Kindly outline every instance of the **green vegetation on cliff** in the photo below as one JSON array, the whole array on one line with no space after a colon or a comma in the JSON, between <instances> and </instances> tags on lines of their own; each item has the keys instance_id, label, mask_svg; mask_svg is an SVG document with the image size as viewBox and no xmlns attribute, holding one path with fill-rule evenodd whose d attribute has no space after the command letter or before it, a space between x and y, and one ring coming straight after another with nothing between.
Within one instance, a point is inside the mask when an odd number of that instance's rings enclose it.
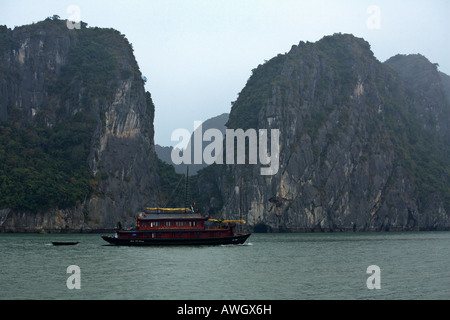
<instances>
[{"instance_id":1,"label":"green vegetation on cliff","mask_svg":"<svg viewBox=\"0 0 450 320\"><path fill-rule=\"evenodd\" d=\"M91 190L89 178L91 178L86 161L90 147L90 135L95 125L92 119L80 113L68 121L53 128L38 128L28 123L19 128L18 122L10 121L0 124L0 208L8 208L36 212L54 207L63 209L75 206L85 200Z\"/></svg>"},{"instance_id":2,"label":"green vegetation on cliff","mask_svg":"<svg viewBox=\"0 0 450 320\"><path fill-rule=\"evenodd\" d=\"M394 69L397 74L390 77L378 84L381 92L386 86L392 89L383 95L385 106L387 128L394 143L398 156L399 162L413 179L417 188L417 196L420 207L436 201L442 201L447 211L450 212L450 138L448 134L450 130L450 102L444 93L445 85L442 81L437 70L436 65L427 60L424 56L418 54L408 56L396 55L384 63Z\"/></svg>"},{"instance_id":3,"label":"green vegetation on cliff","mask_svg":"<svg viewBox=\"0 0 450 320\"><path fill-rule=\"evenodd\" d=\"M252 75L248 81L247 84L241 92L237 101L233 103L232 110L227 125L228 128L240 128L246 130L250 128L257 128L258 122L258 112L265 104L272 94L272 88L279 76L281 68L284 62L285 58L282 54L278 56L252 70Z\"/></svg>"},{"instance_id":4,"label":"green vegetation on cliff","mask_svg":"<svg viewBox=\"0 0 450 320\"><path fill-rule=\"evenodd\" d=\"M113 89L114 70L116 69L116 60L113 54L107 49L105 41L102 37L102 33L97 32L91 29L81 29L78 36L77 45L72 49L68 58L68 63L62 67L61 73L54 85L49 88L49 93L60 96L61 100L66 101L72 98L70 102L77 103L77 95L80 82L87 89L81 98L81 105L87 108L93 99L112 97Z\"/></svg>"},{"instance_id":5,"label":"green vegetation on cliff","mask_svg":"<svg viewBox=\"0 0 450 320\"><path fill-rule=\"evenodd\" d=\"M377 60L366 41L348 34L334 34L311 44L302 42L283 55L279 55L256 69L232 106L227 127L232 128L280 128L280 170L278 175L264 181L252 172L245 174L234 166L231 170L235 177L243 177L250 187L242 202L257 220L263 211L265 222L277 228L284 223L291 227L320 225L320 229L387 230L391 227L403 230L448 228L450 218L450 94L450 78L438 72L437 66L421 55L397 56L383 63ZM238 182L234 181L227 188L223 169L217 179L222 199L227 199ZM224 212L236 212L236 205L227 200L224 205L216 208ZM215 189L209 188L211 197L215 197ZM273 207L270 199L277 199L277 206ZM302 212L314 212L312 216Z\"/></svg>"},{"instance_id":6,"label":"green vegetation on cliff","mask_svg":"<svg viewBox=\"0 0 450 320\"><path fill-rule=\"evenodd\" d=\"M85 201L92 191L96 183L88 167L87 159L91 149L91 140L99 121L104 117L96 105L100 102L111 102L116 88L118 78L133 76L133 71L120 67L119 62L127 53L128 42L119 32L112 29L86 28L85 23L80 30L68 30L64 21L55 18L25 27L32 37L43 37L43 48L52 47L57 40L53 37L40 36L46 33L70 39L72 43L65 63L58 74L52 73L50 69L46 75L48 86L48 98L45 103L36 113L32 120L23 117L23 110L16 106L8 106L7 121L0 123L0 209L5 208L35 212L43 211L53 208L70 208ZM11 49L14 45L7 29L3 27L0 30L0 43L7 43ZM0 68L0 75L8 79L9 73L18 71Z\"/></svg>"}]
</instances>

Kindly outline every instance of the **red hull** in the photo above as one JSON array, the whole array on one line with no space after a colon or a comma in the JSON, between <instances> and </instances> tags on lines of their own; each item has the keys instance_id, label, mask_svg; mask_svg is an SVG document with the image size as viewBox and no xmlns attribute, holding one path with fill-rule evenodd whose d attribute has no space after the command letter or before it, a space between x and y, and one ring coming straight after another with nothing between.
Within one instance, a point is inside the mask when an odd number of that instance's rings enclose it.
<instances>
[{"instance_id":1,"label":"red hull","mask_svg":"<svg viewBox=\"0 0 450 320\"><path fill-rule=\"evenodd\" d=\"M251 234L245 234L243 235L238 235L230 237L206 238L201 238L169 239L144 239L122 238L117 238L109 236L102 236L103 239L111 244L115 245L134 246L150 246L185 245L230 245L243 244L248 238Z\"/></svg>"},{"instance_id":2,"label":"red hull","mask_svg":"<svg viewBox=\"0 0 450 320\"><path fill-rule=\"evenodd\" d=\"M148 209L152 211L143 213L137 218L136 228L130 229L117 229L115 237L107 236L103 236L104 240L112 244L119 245L206 245L229 244L243 244L251 234L235 234L235 227L234 223L229 225L220 221L218 226L207 226L206 222L211 220L187 209L158 209Z\"/></svg>"}]
</instances>

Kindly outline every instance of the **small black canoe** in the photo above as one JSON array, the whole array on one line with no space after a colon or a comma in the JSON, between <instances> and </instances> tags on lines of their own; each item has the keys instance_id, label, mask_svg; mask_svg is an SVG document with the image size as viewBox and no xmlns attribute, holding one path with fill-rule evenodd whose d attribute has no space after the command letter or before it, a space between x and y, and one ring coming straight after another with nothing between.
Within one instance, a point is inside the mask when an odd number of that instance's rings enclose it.
<instances>
[{"instance_id":1,"label":"small black canoe","mask_svg":"<svg viewBox=\"0 0 450 320\"><path fill-rule=\"evenodd\" d=\"M53 245L58 246L65 246L72 245L76 245L80 242L76 241L78 242L52 242Z\"/></svg>"}]
</instances>

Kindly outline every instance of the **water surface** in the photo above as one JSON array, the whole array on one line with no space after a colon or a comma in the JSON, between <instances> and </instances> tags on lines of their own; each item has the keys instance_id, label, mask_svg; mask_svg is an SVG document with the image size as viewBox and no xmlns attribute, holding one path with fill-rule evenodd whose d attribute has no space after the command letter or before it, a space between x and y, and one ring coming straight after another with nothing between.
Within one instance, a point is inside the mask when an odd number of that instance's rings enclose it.
<instances>
[{"instance_id":1,"label":"water surface","mask_svg":"<svg viewBox=\"0 0 450 320\"><path fill-rule=\"evenodd\" d=\"M0 234L0 299L195 299L217 300L246 299L282 300L299 299L450 299L450 232L412 232L408 233L335 233L291 234L253 234L245 244L236 246L164 247L121 247L108 245L98 234L45 235L33 234ZM368 277L367 268L372 265L379 265L381 289L368 290L366 282ZM66 281L72 275L66 272L69 265L77 265L80 269L80 289L69 290ZM53 246L50 241L81 241L77 246Z\"/></svg>"}]
</instances>

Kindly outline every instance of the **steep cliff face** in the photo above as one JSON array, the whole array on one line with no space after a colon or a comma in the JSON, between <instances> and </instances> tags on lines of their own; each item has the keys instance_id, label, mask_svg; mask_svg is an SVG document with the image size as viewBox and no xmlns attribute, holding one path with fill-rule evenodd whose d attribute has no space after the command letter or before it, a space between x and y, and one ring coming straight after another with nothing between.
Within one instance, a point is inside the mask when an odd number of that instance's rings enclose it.
<instances>
[{"instance_id":1,"label":"steep cliff face","mask_svg":"<svg viewBox=\"0 0 450 320\"><path fill-rule=\"evenodd\" d=\"M260 175L260 165L217 165L198 177L199 185L209 185L210 194L202 201L204 209L227 218L241 217L247 220L247 226L259 230L286 231L343 231L448 229L450 225L449 155L448 130L450 109L436 67L425 59L411 62L411 57L397 57L384 64L375 59L367 42L351 35L335 34L314 43L301 43L285 55L280 55L257 68L233 105L227 127L234 128L280 129L279 158L280 168L276 175L268 176ZM408 60L408 69L402 65L404 59ZM214 182L209 177L214 171L216 178ZM208 204L206 199L216 199Z\"/></svg>"},{"instance_id":2,"label":"steep cliff face","mask_svg":"<svg viewBox=\"0 0 450 320\"><path fill-rule=\"evenodd\" d=\"M81 29L68 30L65 20L49 19L39 23L12 29L0 27L0 122L3 135L1 154L5 160L0 172L2 189L2 200L0 209L0 227L2 231L50 231L66 230L71 231L113 228L119 220L125 223L133 221L136 212L146 205L158 202L159 192L156 188L160 179L157 172L158 160L154 151L153 130L154 106L149 93L145 92L142 77L127 39L117 31L110 29L88 28L83 22ZM26 141L29 136L34 137L32 149L34 157L21 157L21 150L28 150L29 146L11 146L10 141L19 142ZM9 160L12 154L18 154L20 159L25 159L21 167L15 169ZM50 177L38 177L41 170L48 170ZM16 176L4 170L16 170ZM23 189L12 190L13 186ZM17 183L16 178L25 183Z\"/></svg>"},{"instance_id":3,"label":"steep cliff face","mask_svg":"<svg viewBox=\"0 0 450 320\"><path fill-rule=\"evenodd\" d=\"M233 105L227 125L230 129L278 129L280 133L279 148L270 152L279 155L279 169L275 175L261 175L261 165L213 165L204 169L192 179L192 197L203 210L219 217L247 219L247 228L266 231L302 231L437 230L450 228L450 77L437 71L436 66L420 55L396 56L383 63L375 59L367 42L349 35L336 34L314 43L302 43L253 70L253 74ZM10 29L0 26L0 231L84 231L113 228L119 220L125 225L133 223L135 213L145 206L180 204L170 202L179 177L156 157L153 138L154 106L149 93L145 92L141 75L130 45L124 36L112 29L86 28L69 30L64 20L49 19L36 24Z\"/></svg>"}]
</instances>

